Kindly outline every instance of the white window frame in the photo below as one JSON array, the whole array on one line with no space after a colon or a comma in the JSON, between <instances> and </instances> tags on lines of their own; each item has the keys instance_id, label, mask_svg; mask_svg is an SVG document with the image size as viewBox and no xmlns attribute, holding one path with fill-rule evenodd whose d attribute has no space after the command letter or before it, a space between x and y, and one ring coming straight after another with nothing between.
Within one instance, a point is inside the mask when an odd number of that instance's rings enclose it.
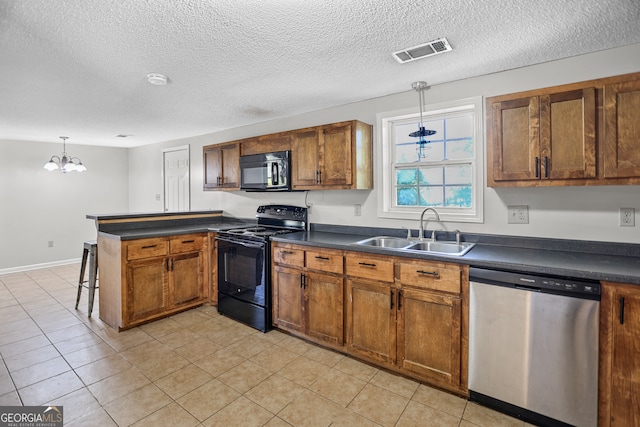
<instances>
[{"instance_id":1,"label":"white window frame","mask_svg":"<svg viewBox=\"0 0 640 427\"><path fill-rule=\"evenodd\" d=\"M472 179L472 208L436 207L442 221L455 222L467 222L480 223L484 222L483 209L484 181L484 117L482 96L474 97L435 104L425 105L423 111L424 121L428 121L429 117L462 111L474 111L474 158L471 162L474 171ZM393 122L414 118L419 118L419 107L413 108L380 113L377 114L377 127L379 131L378 140L382 143L378 144L377 170L382 172L378 177L378 216L383 218L404 219L415 220L425 208L425 206L394 206L394 181L395 177L393 161L394 143Z\"/></svg>"}]
</instances>

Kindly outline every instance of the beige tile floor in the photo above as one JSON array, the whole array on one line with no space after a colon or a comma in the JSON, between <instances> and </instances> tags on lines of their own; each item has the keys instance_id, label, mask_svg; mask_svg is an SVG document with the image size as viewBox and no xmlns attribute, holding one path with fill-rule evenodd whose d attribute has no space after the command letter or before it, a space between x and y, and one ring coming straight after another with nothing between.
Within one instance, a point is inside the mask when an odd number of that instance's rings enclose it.
<instances>
[{"instance_id":1,"label":"beige tile floor","mask_svg":"<svg viewBox=\"0 0 640 427\"><path fill-rule=\"evenodd\" d=\"M437 390L276 331L264 334L219 315L214 306L205 306L120 333L115 332L100 321L97 300L91 318L87 318L87 293L83 292L80 309L74 310L79 264L0 275L0 405L63 405L65 426L287 426L487 426L525 426L522 422Z\"/></svg>"}]
</instances>

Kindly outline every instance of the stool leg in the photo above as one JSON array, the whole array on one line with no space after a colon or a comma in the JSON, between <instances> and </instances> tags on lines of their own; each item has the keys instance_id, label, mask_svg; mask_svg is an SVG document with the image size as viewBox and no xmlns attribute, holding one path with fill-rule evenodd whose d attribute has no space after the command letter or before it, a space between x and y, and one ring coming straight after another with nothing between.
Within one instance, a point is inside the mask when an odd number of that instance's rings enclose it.
<instances>
[{"instance_id":1,"label":"stool leg","mask_svg":"<svg viewBox=\"0 0 640 427\"><path fill-rule=\"evenodd\" d=\"M81 296L85 273L88 254L89 250L85 249L84 248L82 257L80 274L79 281L78 289L77 293L77 297L75 305L75 309L79 308L78 307Z\"/></svg>"},{"instance_id":2,"label":"stool leg","mask_svg":"<svg viewBox=\"0 0 640 427\"><path fill-rule=\"evenodd\" d=\"M98 268L98 260L97 247L93 246L90 251L90 261L89 282L89 286L88 291L89 295L88 310L88 317L91 317L94 301Z\"/></svg>"}]
</instances>

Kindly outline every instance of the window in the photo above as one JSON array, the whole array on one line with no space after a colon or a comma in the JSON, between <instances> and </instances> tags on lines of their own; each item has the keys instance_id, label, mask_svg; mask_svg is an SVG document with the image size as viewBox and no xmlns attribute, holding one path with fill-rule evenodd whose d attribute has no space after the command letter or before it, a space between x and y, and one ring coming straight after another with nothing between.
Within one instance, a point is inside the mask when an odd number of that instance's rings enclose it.
<instances>
[{"instance_id":1,"label":"window","mask_svg":"<svg viewBox=\"0 0 640 427\"><path fill-rule=\"evenodd\" d=\"M478 97L427 107L423 115L424 128L437 131L434 135L424 137L425 143L420 144L420 138L408 136L419 128L420 116L416 109L378 114L378 124L381 131L382 150L379 154L382 185L378 185L380 205L378 214L383 217L414 219L425 207L435 207L444 221L482 222L483 159L482 98Z\"/></svg>"}]
</instances>

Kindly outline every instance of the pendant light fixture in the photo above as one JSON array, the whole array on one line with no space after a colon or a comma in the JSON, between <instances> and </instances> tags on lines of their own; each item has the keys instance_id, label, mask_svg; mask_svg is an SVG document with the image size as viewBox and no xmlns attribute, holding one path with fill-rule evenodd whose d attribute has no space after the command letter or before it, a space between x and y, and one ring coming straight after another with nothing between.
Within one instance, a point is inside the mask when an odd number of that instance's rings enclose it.
<instances>
[{"instance_id":1,"label":"pendant light fixture","mask_svg":"<svg viewBox=\"0 0 640 427\"><path fill-rule=\"evenodd\" d=\"M434 130L429 130L424 127L423 120L424 91L428 88L427 82L423 81L418 81L413 83L412 84L412 88L418 92L419 96L420 122L418 131L413 132L409 134L410 137L419 138L419 140L415 143L419 145L418 150L418 160L425 157L423 151L424 146L430 142L425 139L426 136L430 136L435 134L437 132Z\"/></svg>"},{"instance_id":2,"label":"pendant light fixture","mask_svg":"<svg viewBox=\"0 0 640 427\"><path fill-rule=\"evenodd\" d=\"M86 171L87 169L78 157L72 157L66 153L66 140L69 138L65 136L59 136L63 141L63 151L61 157L55 155L51 157L50 161L44 164L44 169L51 171L59 169L63 173L74 171L81 172Z\"/></svg>"}]
</instances>

